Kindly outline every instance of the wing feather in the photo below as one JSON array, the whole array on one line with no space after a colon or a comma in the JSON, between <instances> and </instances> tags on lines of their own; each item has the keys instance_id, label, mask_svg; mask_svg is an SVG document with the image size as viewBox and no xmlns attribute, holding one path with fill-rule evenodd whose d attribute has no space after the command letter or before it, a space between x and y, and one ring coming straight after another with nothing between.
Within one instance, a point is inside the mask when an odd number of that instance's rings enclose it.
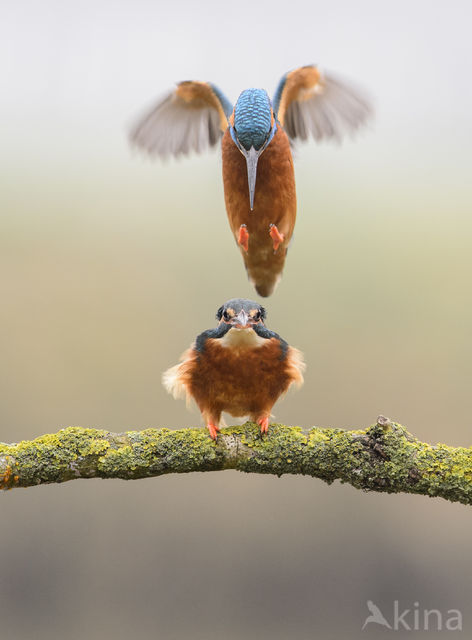
<instances>
[{"instance_id":1,"label":"wing feather","mask_svg":"<svg viewBox=\"0 0 472 640\"><path fill-rule=\"evenodd\" d=\"M355 88L347 82L331 75L322 73L316 66L306 66L287 73L281 80L274 96L274 110L278 119L291 139L307 140L311 136L318 141L325 139L339 140L347 133L352 133L365 123L372 113L372 108L368 99L361 90Z\"/></svg>"},{"instance_id":2,"label":"wing feather","mask_svg":"<svg viewBox=\"0 0 472 640\"><path fill-rule=\"evenodd\" d=\"M193 151L199 153L217 144L228 125L227 118L232 107L229 102L219 90L208 83L189 81L178 83L175 90L162 97L160 101L141 117L130 132L130 140L132 144L154 156L163 157L185 155Z\"/></svg>"}]
</instances>

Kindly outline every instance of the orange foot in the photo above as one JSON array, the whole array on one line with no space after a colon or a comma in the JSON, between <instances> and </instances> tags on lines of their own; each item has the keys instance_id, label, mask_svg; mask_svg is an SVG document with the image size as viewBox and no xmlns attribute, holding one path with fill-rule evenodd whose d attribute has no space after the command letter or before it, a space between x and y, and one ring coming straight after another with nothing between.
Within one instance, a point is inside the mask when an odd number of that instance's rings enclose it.
<instances>
[{"instance_id":1,"label":"orange foot","mask_svg":"<svg viewBox=\"0 0 472 640\"><path fill-rule=\"evenodd\" d=\"M214 440L216 441L218 432L220 431L219 427L210 422L207 425L207 427L210 433L210 437Z\"/></svg>"},{"instance_id":2,"label":"orange foot","mask_svg":"<svg viewBox=\"0 0 472 640\"><path fill-rule=\"evenodd\" d=\"M265 415L258 418L257 423L258 424L260 425L261 429L261 434L264 434L268 432L269 424L269 416Z\"/></svg>"},{"instance_id":3,"label":"orange foot","mask_svg":"<svg viewBox=\"0 0 472 640\"><path fill-rule=\"evenodd\" d=\"M274 252L279 248L280 244L284 241L285 237L283 233L280 233L276 225L275 224L271 224L269 225L270 229L269 234L273 240L273 244Z\"/></svg>"},{"instance_id":4,"label":"orange foot","mask_svg":"<svg viewBox=\"0 0 472 640\"><path fill-rule=\"evenodd\" d=\"M248 252L248 248L249 234L247 230L247 225L243 223L240 227L239 231L238 240L238 244L243 248L245 252Z\"/></svg>"}]
</instances>

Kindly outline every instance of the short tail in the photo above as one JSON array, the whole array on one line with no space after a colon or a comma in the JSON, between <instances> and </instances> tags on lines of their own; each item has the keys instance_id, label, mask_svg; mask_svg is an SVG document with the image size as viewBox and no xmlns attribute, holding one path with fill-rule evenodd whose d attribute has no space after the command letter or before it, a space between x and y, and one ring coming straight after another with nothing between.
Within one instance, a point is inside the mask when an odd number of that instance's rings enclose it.
<instances>
[{"instance_id":1,"label":"short tail","mask_svg":"<svg viewBox=\"0 0 472 640\"><path fill-rule=\"evenodd\" d=\"M262 297L269 297L274 291L277 285L281 278L279 275L276 279L272 278L271 280L266 279L258 282L250 278L258 294Z\"/></svg>"},{"instance_id":2,"label":"short tail","mask_svg":"<svg viewBox=\"0 0 472 640\"><path fill-rule=\"evenodd\" d=\"M281 279L285 260L285 255L281 255L273 254L267 257L256 253L255 257L249 254L243 254L244 261L250 282L253 284L258 294L263 297L268 297L273 293Z\"/></svg>"}]
</instances>

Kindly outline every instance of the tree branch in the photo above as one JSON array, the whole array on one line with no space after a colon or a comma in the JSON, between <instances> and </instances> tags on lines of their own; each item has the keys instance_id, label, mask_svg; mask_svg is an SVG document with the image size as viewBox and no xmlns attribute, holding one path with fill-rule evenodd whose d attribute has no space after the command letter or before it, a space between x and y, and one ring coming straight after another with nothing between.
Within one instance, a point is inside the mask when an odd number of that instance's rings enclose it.
<instances>
[{"instance_id":1,"label":"tree branch","mask_svg":"<svg viewBox=\"0 0 472 640\"><path fill-rule=\"evenodd\" d=\"M216 443L209 438L206 430L198 428L177 430L149 429L118 434L102 430L72 427L32 440L9 445L0 443L0 488L27 487L47 483L58 483L79 478L109 478L136 479L167 474L235 469L240 471L280 475L298 474L316 477L330 483L337 479L358 489L394 493L412 493L441 497L451 501L472 504L472 449L450 447L442 444L430 445L419 441L398 424L380 415L376 424L365 430L348 431L330 428L313 428L305 433L299 428L275 424L271 426L268 435L261 438L258 426L253 423L223 429Z\"/></svg>"}]
</instances>

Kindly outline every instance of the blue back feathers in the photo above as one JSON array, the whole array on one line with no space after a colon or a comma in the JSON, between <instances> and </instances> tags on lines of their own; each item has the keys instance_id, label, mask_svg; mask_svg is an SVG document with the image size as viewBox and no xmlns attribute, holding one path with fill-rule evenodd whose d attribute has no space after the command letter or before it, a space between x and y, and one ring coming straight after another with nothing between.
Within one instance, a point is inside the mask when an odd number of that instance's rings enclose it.
<instances>
[{"instance_id":1,"label":"blue back feathers","mask_svg":"<svg viewBox=\"0 0 472 640\"><path fill-rule=\"evenodd\" d=\"M248 151L252 146L258 151L267 139L271 130L271 104L267 93L261 89L247 89L241 93L235 106L234 127L238 139L241 145Z\"/></svg>"}]
</instances>

